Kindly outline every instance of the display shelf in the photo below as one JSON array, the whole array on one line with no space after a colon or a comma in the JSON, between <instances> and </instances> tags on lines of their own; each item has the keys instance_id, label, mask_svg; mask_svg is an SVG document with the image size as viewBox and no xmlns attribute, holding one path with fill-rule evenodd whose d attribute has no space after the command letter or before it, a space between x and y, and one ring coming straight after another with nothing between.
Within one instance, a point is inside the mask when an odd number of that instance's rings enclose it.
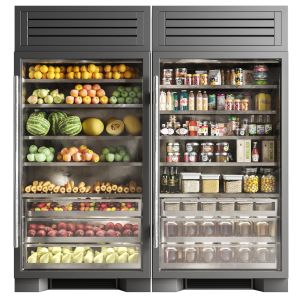
<instances>
[{"instance_id":1,"label":"display shelf","mask_svg":"<svg viewBox=\"0 0 300 300\"><path fill-rule=\"evenodd\" d=\"M70 243L139 243L140 241L140 237L98 237L92 236L94 237L26 237L25 240L26 243L59 243L63 244Z\"/></svg>"},{"instance_id":2,"label":"display shelf","mask_svg":"<svg viewBox=\"0 0 300 300\"><path fill-rule=\"evenodd\" d=\"M64 109L130 109L143 108L143 104L87 104L89 105L83 104L23 104L23 108L30 109L59 109L57 108Z\"/></svg>"},{"instance_id":3,"label":"display shelf","mask_svg":"<svg viewBox=\"0 0 300 300\"><path fill-rule=\"evenodd\" d=\"M100 136L86 136L79 135L75 136L24 136L24 140L52 140L50 141L57 140L80 140L99 141L103 140L107 141L111 140L113 141L126 140L130 139L130 141L137 140L141 140L143 136L104 136L106 135Z\"/></svg>"},{"instance_id":4,"label":"display shelf","mask_svg":"<svg viewBox=\"0 0 300 300\"><path fill-rule=\"evenodd\" d=\"M213 110L201 111L193 110L195 111L184 110L180 110L178 111L160 111L161 116L162 115L275 115L277 114L276 110L257 111L257 110L240 111L236 111L232 110L231 111L227 110Z\"/></svg>"},{"instance_id":5,"label":"display shelf","mask_svg":"<svg viewBox=\"0 0 300 300\"><path fill-rule=\"evenodd\" d=\"M101 264L91 263L82 263L74 264L76 263L65 264L61 263L55 264L35 264L25 263L24 266L25 269L31 269L29 270L40 269L46 270L49 269L75 269L73 270L80 269L88 269L86 270L95 269L107 270L114 269L118 269L122 270L131 269L140 269L142 264L138 263L127 263L119 264L117 263L113 264L105 263Z\"/></svg>"},{"instance_id":6,"label":"display shelf","mask_svg":"<svg viewBox=\"0 0 300 300\"><path fill-rule=\"evenodd\" d=\"M208 85L160 85L160 89L164 89L173 90L171 89L180 90L196 90L194 89L201 90L249 90L247 89L256 90L262 90L277 89L279 85L243 85L239 86L235 85L214 85L216 86Z\"/></svg>"},{"instance_id":7,"label":"display shelf","mask_svg":"<svg viewBox=\"0 0 300 300\"><path fill-rule=\"evenodd\" d=\"M172 194L168 193L161 193L160 196L162 198L279 198L281 194L277 193L176 193Z\"/></svg>"},{"instance_id":8,"label":"display shelf","mask_svg":"<svg viewBox=\"0 0 300 300\"><path fill-rule=\"evenodd\" d=\"M176 162L172 163L166 162L160 162L160 166L163 167L214 167L276 167L278 164L275 162L252 162L248 163L242 162L228 162L224 163L212 162Z\"/></svg>"},{"instance_id":9,"label":"display shelf","mask_svg":"<svg viewBox=\"0 0 300 300\"><path fill-rule=\"evenodd\" d=\"M203 217L207 216L214 217L221 217L223 216L235 218L241 216L258 217L262 216L275 217L277 216L277 211L255 211L251 210L253 211L212 211L214 212L208 211L162 211L162 216L165 217Z\"/></svg>"},{"instance_id":10,"label":"display shelf","mask_svg":"<svg viewBox=\"0 0 300 300\"><path fill-rule=\"evenodd\" d=\"M274 140L278 137L274 136L180 136L174 135L170 136L168 135L166 136L160 136L160 140L166 140L166 141L170 140L174 141L172 140L194 140L192 141L202 140L206 141L207 140L226 140L224 141L231 140L242 140L246 139L257 140Z\"/></svg>"},{"instance_id":11,"label":"display shelf","mask_svg":"<svg viewBox=\"0 0 300 300\"><path fill-rule=\"evenodd\" d=\"M32 83L36 84L43 83L75 83L73 84L80 83L84 83L88 84L93 83L97 83L101 84L108 83L112 84L131 83L142 83L144 79L117 79L119 80L113 79L22 79L23 84L24 83Z\"/></svg>"},{"instance_id":12,"label":"display shelf","mask_svg":"<svg viewBox=\"0 0 300 300\"><path fill-rule=\"evenodd\" d=\"M187 242L192 243L198 243L196 242L203 243L246 243L274 243L275 241L275 237L249 237L230 236L226 237L163 237L163 243L183 243Z\"/></svg>"},{"instance_id":13,"label":"display shelf","mask_svg":"<svg viewBox=\"0 0 300 300\"><path fill-rule=\"evenodd\" d=\"M142 166L142 162L111 162L113 163L105 162L94 163L92 162L40 162L42 163L36 162L24 162L23 165L25 167L102 167L129 167L127 166L136 167L140 167Z\"/></svg>"},{"instance_id":14,"label":"display shelf","mask_svg":"<svg viewBox=\"0 0 300 300\"><path fill-rule=\"evenodd\" d=\"M50 194L42 193L35 193L37 194L31 193L23 193L21 198L28 199L37 199L41 200L46 199L52 199L53 201L57 198L65 200L80 201L86 200L87 201L93 201L99 199L99 200L108 199L124 198L133 199L137 198L141 199L142 198L142 194L138 193L110 193L104 194L98 193L100 194L94 193L84 194L76 193L78 194L66 193L62 194L58 193L58 194L54 193Z\"/></svg>"}]
</instances>

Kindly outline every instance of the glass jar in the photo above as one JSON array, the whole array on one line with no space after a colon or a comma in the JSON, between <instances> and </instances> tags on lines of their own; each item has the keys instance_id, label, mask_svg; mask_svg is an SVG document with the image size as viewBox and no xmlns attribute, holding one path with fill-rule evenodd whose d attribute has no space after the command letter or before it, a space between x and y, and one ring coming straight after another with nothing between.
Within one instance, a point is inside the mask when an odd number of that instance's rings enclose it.
<instances>
[{"instance_id":1,"label":"glass jar","mask_svg":"<svg viewBox=\"0 0 300 300\"><path fill-rule=\"evenodd\" d=\"M178 252L177 248L173 247L167 247L165 248L164 249L164 262L167 263L177 263L177 260Z\"/></svg>"},{"instance_id":2,"label":"glass jar","mask_svg":"<svg viewBox=\"0 0 300 300\"><path fill-rule=\"evenodd\" d=\"M167 143L166 150L169 153L176 153L180 152L180 144L178 143Z\"/></svg>"},{"instance_id":3,"label":"glass jar","mask_svg":"<svg viewBox=\"0 0 300 300\"><path fill-rule=\"evenodd\" d=\"M181 173L181 185L182 193L199 193L200 191L200 181L201 173Z\"/></svg>"},{"instance_id":4,"label":"glass jar","mask_svg":"<svg viewBox=\"0 0 300 300\"><path fill-rule=\"evenodd\" d=\"M193 237L197 236L198 233L197 228L197 223L193 221L186 221L188 222L184 222L183 227L183 236L186 237Z\"/></svg>"},{"instance_id":5,"label":"glass jar","mask_svg":"<svg viewBox=\"0 0 300 300\"><path fill-rule=\"evenodd\" d=\"M255 168L249 168L248 170L247 168L244 177L244 192L249 193L257 193L259 189L259 177L257 174L257 169Z\"/></svg>"},{"instance_id":6,"label":"glass jar","mask_svg":"<svg viewBox=\"0 0 300 300\"><path fill-rule=\"evenodd\" d=\"M173 79L171 78L167 78L163 77L162 80L162 85L173 85Z\"/></svg>"},{"instance_id":7,"label":"glass jar","mask_svg":"<svg viewBox=\"0 0 300 300\"><path fill-rule=\"evenodd\" d=\"M276 178L273 174L271 169L266 169L265 168L264 173L261 178L261 192L268 193L275 193L276 191Z\"/></svg>"},{"instance_id":8,"label":"glass jar","mask_svg":"<svg viewBox=\"0 0 300 300\"><path fill-rule=\"evenodd\" d=\"M203 193L219 193L219 182L220 174L203 174L201 175L202 181L202 189Z\"/></svg>"},{"instance_id":9,"label":"glass jar","mask_svg":"<svg viewBox=\"0 0 300 300\"><path fill-rule=\"evenodd\" d=\"M184 262L187 263L196 263L197 259L197 252L196 248L192 247L189 247L184 249Z\"/></svg>"},{"instance_id":10,"label":"glass jar","mask_svg":"<svg viewBox=\"0 0 300 300\"><path fill-rule=\"evenodd\" d=\"M193 85L200 85L200 74L193 74Z\"/></svg>"},{"instance_id":11,"label":"glass jar","mask_svg":"<svg viewBox=\"0 0 300 300\"><path fill-rule=\"evenodd\" d=\"M249 100L247 99L242 99L241 102L241 111L248 111L249 109Z\"/></svg>"},{"instance_id":12,"label":"glass jar","mask_svg":"<svg viewBox=\"0 0 300 300\"><path fill-rule=\"evenodd\" d=\"M173 69L163 69L162 73L162 77L165 78L173 78Z\"/></svg>"},{"instance_id":13,"label":"glass jar","mask_svg":"<svg viewBox=\"0 0 300 300\"><path fill-rule=\"evenodd\" d=\"M209 152L207 153L200 153L200 158L199 160L203 162L211 162L213 161L213 157L214 157L213 153Z\"/></svg>"},{"instance_id":14,"label":"glass jar","mask_svg":"<svg viewBox=\"0 0 300 300\"><path fill-rule=\"evenodd\" d=\"M175 75L176 79L178 77L185 77L187 73L187 68L176 68L175 71Z\"/></svg>"},{"instance_id":15,"label":"glass jar","mask_svg":"<svg viewBox=\"0 0 300 300\"><path fill-rule=\"evenodd\" d=\"M226 97L225 102L225 110L229 111L233 110L233 100L230 98Z\"/></svg>"},{"instance_id":16,"label":"glass jar","mask_svg":"<svg viewBox=\"0 0 300 300\"><path fill-rule=\"evenodd\" d=\"M199 152L199 143L197 142L193 142L191 143L186 143L186 151L189 152Z\"/></svg>"},{"instance_id":17,"label":"glass jar","mask_svg":"<svg viewBox=\"0 0 300 300\"><path fill-rule=\"evenodd\" d=\"M219 142L217 143L216 144L216 152L228 152L229 150L229 143L227 142Z\"/></svg>"},{"instance_id":18,"label":"glass jar","mask_svg":"<svg viewBox=\"0 0 300 300\"><path fill-rule=\"evenodd\" d=\"M239 99L234 99L234 103L233 106L234 106L233 110L238 111L242 110L241 109L241 100Z\"/></svg>"},{"instance_id":19,"label":"glass jar","mask_svg":"<svg viewBox=\"0 0 300 300\"><path fill-rule=\"evenodd\" d=\"M205 142L201 143L201 149L200 147L201 153L213 153L214 151L214 143L210 142Z\"/></svg>"},{"instance_id":20,"label":"glass jar","mask_svg":"<svg viewBox=\"0 0 300 300\"><path fill-rule=\"evenodd\" d=\"M229 162L229 153L227 152L219 152L215 153L216 162L220 163L224 163Z\"/></svg>"}]
</instances>

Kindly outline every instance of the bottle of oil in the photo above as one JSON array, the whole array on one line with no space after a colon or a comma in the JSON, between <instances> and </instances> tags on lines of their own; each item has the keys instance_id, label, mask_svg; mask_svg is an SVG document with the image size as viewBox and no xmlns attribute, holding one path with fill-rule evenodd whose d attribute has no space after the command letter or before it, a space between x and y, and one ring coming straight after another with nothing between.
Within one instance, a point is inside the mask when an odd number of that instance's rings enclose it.
<instances>
[{"instance_id":1,"label":"bottle of oil","mask_svg":"<svg viewBox=\"0 0 300 300\"><path fill-rule=\"evenodd\" d=\"M167 168L164 168L163 174L161 176L161 193L167 193L169 192L168 183L168 172Z\"/></svg>"},{"instance_id":2,"label":"bottle of oil","mask_svg":"<svg viewBox=\"0 0 300 300\"><path fill-rule=\"evenodd\" d=\"M176 182L174 168L175 167L171 167L170 169L170 173L168 177L168 183L169 193L176 193Z\"/></svg>"},{"instance_id":3,"label":"bottle of oil","mask_svg":"<svg viewBox=\"0 0 300 300\"><path fill-rule=\"evenodd\" d=\"M176 166L175 171L175 192L178 193L180 192L180 187L179 182L180 182L179 178L178 169Z\"/></svg>"}]
</instances>

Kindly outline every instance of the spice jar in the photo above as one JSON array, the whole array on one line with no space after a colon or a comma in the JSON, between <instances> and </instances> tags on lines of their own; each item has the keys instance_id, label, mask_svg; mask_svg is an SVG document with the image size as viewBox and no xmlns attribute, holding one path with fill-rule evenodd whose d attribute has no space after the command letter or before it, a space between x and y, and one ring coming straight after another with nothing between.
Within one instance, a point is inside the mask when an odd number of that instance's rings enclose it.
<instances>
[{"instance_id":1,"label":"spice jar","mask_svg":"<svg viewBox=\"0 0 300 300\"><path fill-rule=\"evenodd\" d=\"M203 174L201 175L202 181L202 187L203 193L219 193L219 180L220 174Z\"/></svg>"},{"instance_id":2,"label":"spice jar","mask_svg":"<svg viewBox=\"0 0 300 300\"><path fill-rule=\"evenodd\" d=\"M229 143L227 142L219 142L217 143L216 144L216 152L228 152L229 150Z\"/></svg>"},{"instance_id":3,"label":"spice jar","mask_svg":"<svg viewBox=\"0 0 300 300\"><path fill-rule=\"evenodd\" d=\"M250 169L246 169L246 173L244 176L244 192L249 193L257 193L259 189L259 178L257 174L257 169L253 168L248 168Z\"/></svg>"},{"instance_id":4,"label":"spice jar","mask_svg":"<svg viewBox=\"0 0 300 300\"><path fill-rule=\"evenodd\" d=\"M229 161L229 153L227 152L220 152L222 153L216 152L218 153L215 153L216 162L223 163L225 163Z\"/></svg>"},{"instance_id":5,"label":"spice jar","mask_svg":"<svg viewBox=\"0 0 300 300\"><path fill-rule=\"evenodd\" d=\"M181 185L182 193L199 193L200 191L200 181L201 173L181 173Z\"/></svg>"},{"instance_id":6,"label":"spice jar","mask_svg":"<svg viewBox=\"0 0 300 300\"><path fill-rule=\"evenodd\" d=\"M261 192L268 193L274 193L276 190L276 177L272 174L272 170L270 169L266 169L265 168L264 173L261 178Z\"/></svg>"}]
</instances>

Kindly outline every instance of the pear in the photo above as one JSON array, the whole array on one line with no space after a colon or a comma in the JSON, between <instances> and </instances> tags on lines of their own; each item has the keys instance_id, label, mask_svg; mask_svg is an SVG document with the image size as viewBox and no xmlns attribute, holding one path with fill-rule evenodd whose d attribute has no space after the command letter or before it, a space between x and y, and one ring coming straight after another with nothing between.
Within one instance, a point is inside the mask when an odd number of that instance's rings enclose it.
<instances>
[{"instance_id":1,"label":"pear","mask_svg":"<svg viewBox=\"0 0 300 300\"><path fill-rule=\"evenodd\" d=\"M61 252L57 252L56 254L51 257L50 263L61 263L62 255L62 253Z\"/></svg>"},{"instance_id":2,"label":"pear","mask_svg":"<svg viewBox=\"0 0 300 300\"><path fill-rule=\"evenodd\" d=\"M50 257L50 253L46 253L44 254L40 257L40 261L38 262L43 263L47 263L45 264L49 263Z\"/></svg>"},{"instance_id":3,"label":"pear","mask_svg":"<svg viewBox=\"0 0 300 300\"><path fill-rule=\"evenodd\" d=\"M119 255L123 254L123 253L128 251L127 248L128 247L118 247L117 252Z\"/></svg>"},{"instance_id":4,"label":"pear","mask_svg":"<svg viewBox=\"0 0 300 300\"><path fill-rule=\"evenodd\" d=\"M62 257L61 262L64 263L72 263L72 254L70 253L66 253L62 255Z\"/></svg>"},{"instance_id":5,"label":"pear","mask_svg":"<svg viewBox=\"0 0 300 300\"><path fill-rule=\"evenodd\" d=\"M128 261L128 257L130 255L126 252L122 253L122 254L118 256L117 261L117 263L127 263Z\"/></svg>"},{"instance_id":6,"label":"pear","mask_svg":"<svg viewBox=\"0 0 300 300\"><path fill-rule=\"evenodd\" d=\"M68 254L72 253L72 248L70 247L63 247L62 250L63 255L64 254Z\"/></svg>"},{"instance_id":7,"label":"pear","mask_svg":"<svg viewBox=\"0 0 300 300\"><path fill-rule=\"evenodd\" d=\"M83 252L79 252L75 253L74 251L73 256L73 262L76 263L82 263L83 261L84 254Z\"/></svg>"},{"instance_id":8,"label":"pear","mask_svg":"<svg viewBox=\"0 0 300 300\"><path fill-rule=\"evenodd\" d=\"M84 257L84 263L93 263L94 257L93 251L90 250L89 249Z\"/></svg>"},{"instance_id":9,"label":"pear","mask_svg":"<svg viewBox=\"0 0 300 300\"><path fill-rule=\"evenodd\" d=\"M49 250L53 253L52 254L56 255L54 254L61 253L62 252L62 248L60 247L50 247L52 248L51 251L49 246Z\"/></svg>"},{"instance_id":10,"label":"pear","mask_svg":"<svg viewBox=\"0 0 300 300\"><path fill-rule=\"evenodd\" d=\"M135 247L128 247L127 250L127 252L131 255L135 253L136 253L136 251Z\"/></svg>"},{"instance_id":11,"label":"pear","mask_svg":"<svg viewBox=\"0 0 300 300\"><path fill-rule=\"evenodd\" d=\"M106 263L113 264L116 262L117 254L115 253L111 253L107 255L106 259Z\"/></svg>"},{"instance_id":12,"label":"pear","mask_svg":"<svg viewBox=\"0 0 300 300\"><path fill-rule=\"evenodd\" d=\"M130 255L129 254L128 261L130 263L137 263L139 260L139 253L135 253Z\"/></svg>"},{"instance_id":13,"label":"pear","mask_svg":"<svg viewBox=\"0 0 300 300\"><path fill-rule=\"evenodd\" d=\"M30 263L37 263L38 255L38 253L36 252L34 252L28 257L27 262Z\"/></svg>"},{"instance_id":14,"label":"pear","mask_svg":"<svg viewBox=\"0 0 300 300\"><path fill-rule=\"evenodd\" d=\"M101 253L97 251L96 251L94 259L94 263L100 263L102 264L104 260L104 256L103 253Z\"/></svg>"},{"instance_id":15,"label":"pear","mask_svg":"<svg viewBox=\"0 0 300 300\"><path fill-rule=\"evenodd\" d=\"M74 254L81 253L85 252L85 247L76 247L74 251Z\"/></svg>"}]
</instances>

